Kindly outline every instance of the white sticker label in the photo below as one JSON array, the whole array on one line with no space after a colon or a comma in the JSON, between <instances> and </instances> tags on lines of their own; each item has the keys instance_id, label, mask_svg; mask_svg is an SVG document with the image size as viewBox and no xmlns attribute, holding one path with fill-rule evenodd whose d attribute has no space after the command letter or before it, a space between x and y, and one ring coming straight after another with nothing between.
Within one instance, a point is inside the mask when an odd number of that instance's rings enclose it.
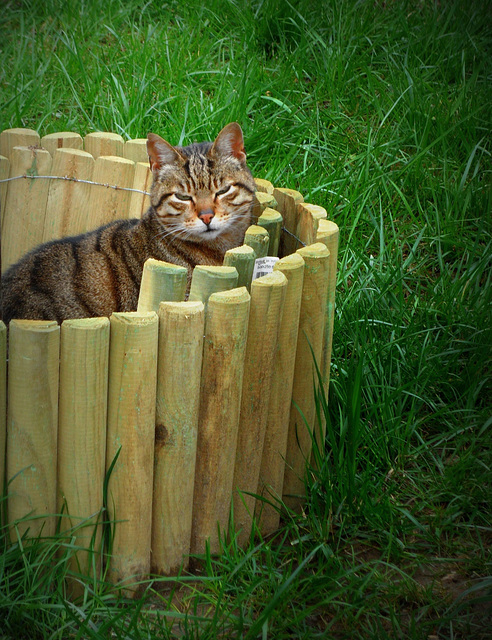
<instances>
[{"instance_id":1,"label":"white sticker label","mask_svg":"<svg viewBox=\"0 0 492 640\"><path fill-rule=\"evenodd\" d=\"M256 259L253 272L252 280L259 278L273 272L274 264L280 259L277 257L268 256L266 257Z\"/></svg>"}]
</instances>

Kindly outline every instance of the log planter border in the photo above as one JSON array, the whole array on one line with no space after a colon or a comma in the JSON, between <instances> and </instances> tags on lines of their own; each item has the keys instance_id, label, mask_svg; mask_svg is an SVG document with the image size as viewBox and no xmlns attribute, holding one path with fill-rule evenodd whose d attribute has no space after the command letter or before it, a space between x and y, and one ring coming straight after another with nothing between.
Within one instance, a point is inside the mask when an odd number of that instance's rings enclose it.
<instances>
[{"instance_id":1,"label":"log planter border","mask_svg":"<svg viewBox=\"0 0 492 640\"><path fill-rule=\"evenodd\" d=\"M338 230L323 208L306 202L298 191L275 187L267 180L257 180L253 226L247 230L244 246L228 251L222 267L196 267L188 301L184 301L186 269L149 259L144 268L138 311L101 318L55 322L15 320L10 323L7 360L7 328L0 322L0 475L8 495L7 517L11 537L53 535L57 525L71 531L81 549L75 559L82 574L101 570L101 558L82 549L100 549L104 476L110 470L106 501L109 518L116 521L108 576L115 583L131 583L152 574L171 575L187 564L189 554L220 551L219 533L229 530L231 513L240 544L247 543L254 523L265 536L279 527L281 501L295 510L303 506L306 462L311 461L313 436L324 442L323 426L315 423L313 352L320 369L325 392L328 388L333 328ZM2 214L2 270L40 242L85 231L120 217L139 217L146 210L151 179L144 140L124 140L116 134L97 132L83 137L68 131L40 137L33 129L11 129L0 133L0 198ZM268 274L252 280L256 260L280 255Z\"/></svg>"}]
</instances>

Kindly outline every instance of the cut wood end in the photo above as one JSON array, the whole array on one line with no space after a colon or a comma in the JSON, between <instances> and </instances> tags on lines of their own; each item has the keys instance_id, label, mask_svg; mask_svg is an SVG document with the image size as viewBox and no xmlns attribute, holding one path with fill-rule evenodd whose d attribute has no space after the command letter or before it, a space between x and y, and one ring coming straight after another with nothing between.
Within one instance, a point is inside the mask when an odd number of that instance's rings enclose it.
<instances>
[{"instance_id":1,"label":"cut wood end","mask_svg":"<svg viewBox=\"0 0 492 640\"><path fill-rule=\"evenodd\" d=\"M252 288L260 287L281 286L285 286L287 283L287 279L283 273L279 270L277 270L256 279L252 283Z\"/></svg>"},{"instance_id":2,"label":"cut wood end","mask_svg":"<svg viewBox=\"0 0 492 640\"><path fill-rule=\"evenodd\" d=\"M255 182L259 192L263 192L267 193L272 194L274 189L273 184L269 181L265 179L261 179L257 178L256 177Z\"/></svg>"},{"instance_id":3,"label":"cut wood end","mask_svg":"<svg viewBox=\"0 0 492 640\"><path fill-rule=\"evenodd\" d=\"M296 190L287 188L275 188L273 193L274 197L278 199L276 194L279 193L280 197L285 196L289 196L294 199L296 203L303 202L304 198L300 192Z\"/></svg>"},{"instance_id":4,"label":"cut wood end","mask_svg":"<svg viewBox=\"0 0 492 640\"><path fill-rule=\"evenodd\" d=\"M318 233L321 233L330 235L339 232L339 227L335 222L328 220L323 220L323 219L319 221Z\"/></svg>"},{"instance_id":5,"label":"cut wood end","mask_svg":"<svg viewBox=\"0 0 492 640\"><path fill-rule=\"evenodd\" d=\"M113 140L118 141L124 143L122 136L118 134L110 132L91 132L85 136L85 139L97 139L101 138Z\"/></svg>"},{"instance_id":6,"label":"cut wood end","mask_svg":"<svg viewBox=\"0 0 492 640\"><path fill-rule=\"evenodd\" d=\"M330 255L328 248L322 243L318 242L301 248L297 250L297 253L304 257L326 257Z\"/></svg>"},{"instance_id":7,"label":"cut wood end","mask_svg":"<svg viewBox=\"0 0 492 640\"><path fill-rule=\"evenodd\" d=\"M170 273L177 274L182 273L186 274L187 272L186 267L151 258L150 258L145 261L144 265L144 269L155 271L160 271L166 273Z\"/></svg>"},{"instance_id":8,"label":"cut wood end","mask_svg":"<svg viewBox=\"0 0 492 640\"><path fill-rule=\"evenodd\" d=\"M263 220L268 221L282 221L283 219L281 213L277 211L274 209L267 207L262 213L258 220L259 221Z\"/></svg>"},{"instance_id":9,"label":"cut wood end","mask_svg":"<svg viewBox=\"0 0 492 640\"><path fill-rule=\"evenodd\" d=\"M61 155L75 156L74 155L81 157L87 157L93 159L93 155L88 152L81 149L77 149L69 147L61 147L54 150L53 157Z\"/></svg>"},{"instance_id":10,"label":"cut wood end","mask_svg":"<svg viewBox=\"0 0 492 640\"><path fill-rule=\"evenodd\" d=\"M34 130L26 128L10 128L12 129L7 129L2 131L2 135L5 134L10 134L29 135L38 135L38 132Z\"/></svg>"},{"instance_id":11,"label":"cut wood end","mask_svg":"<svg viewBox=\"0 0 492 640\"><path fill-rule=\"evenodd\" d=\"M297 207L301 210L305 210L310 212L314 219L322 220L327 218L327 213L326 209L318 205L313 204L309 203L300 202Z\"/></svg>"},{"instance_id":12,"label":"cut wood end","mask_svg":"<svg viewBox=\"0 0 492 640\"><path fill-rule=\"evenodd\" d=\"M246 235L257 235L269 237L268 232L267 230L262 227L258 225L251 225L246 231Z\"/></svg>"},{"instance_id":13,"label":"cut wood end","mask_svg":"<svg viewBox=\"0 0 492 640\"><path fill-rule=\"evenodd\" d=\"M289 269L289 270L298 269L303 267L305 263L303 257L298 253L294 253L286 256L280 259L274 266L274 270L278 270Z\"/></svg>"},{"instance_id":14,"label":"cut wood end","mask_svg":"<svg viewBox=\"0 0 492 640\"><path fill-rule=\"evenodd\" d=\"M219 278L229 278L235 275L237 276L237 271L235 267L225 266L217 266L201 265L197 265L194 270L195 271L201 272L215 276Z\"/></svg>"},{"instance_id":15,"label":"cut wood end","mask_svg":"<svg viewBox=\"0 0 492 640\"><path fill-rule=\"evenodd\" d=\"M241 246L230 249L226 252L225 256L230 255L244 254L250 256L256 255L255 254L254 249L248 245L241 245Z\"/></svg>"},{"instance_id":16,"label":"cut wood end","mask_svg":"<svg viewBox=\"0 0 492 640\"><path fill-rule=\"evenodd\" d=\"M50 332L55 331L59 329L59 325L56 321L34 320L16 319L10 320L10 331L32 331L41 333L44 332Z\"/></svg>"},{"instance_id":17,"label":"cut wood end","mask_svg":"<svg viewBox=\"0 0 492 640\"><path fill-rule=\"evenodd\" d=\"M140 312L136 311L134 312L112 312L110 319L111 323L128 324L140 326L150 325L158 322L157 313L153 311L145 312Z\"/></svg>"},{"instance_id":18,"label":"cut wood end","mask_svg":"<svg viewBox=\"0 0 492 640\"><path fill-rule=\"evenodd\" d=\"M269 203L274 201L275 200L272 194L264 192L258 191L254 194L259 203L263 204L268 202Z\"/></svg>"},{"instance_id":19,"label":"cut wood end","mask_svg":"<svg viewBox=\"0 0 492 640\"><path fill-rule=\"evenodd\" d=\"M108 317L98 317L94 318L68 319L62 322L62 331L71 329L91 331L92 330L98 330L104 327L109 326L110 322Z\"/></svg>"},{"instance_id":20,"label":"cut wood end","mask_svg":"<svg viewBox=\"0 0 492 640\"><path fill-rule=\"evenodd\" d=\"M135 163L133 161L126 158L120 156L108 155L102 155L97 158L97 162L99 163L116 162L121 164L132 165L132 167Z\"/></svg>"},{"instance_id":21,"label":"cut wood end","mask_svg":"<svg viewBox=\"0 0 492 640\"><path fill-rule=\"evenodd\" d=\"M250 295L246 287L240 287L226 291L218 292L212 294L209 299L209 309L211 304L213 306L216 304L235 304L242 303L250 301Z\"/></svg>"},{"instance_id":22,"label":"cut wood end","mask_svg":"<svg viewBox=\"0 0 492 640\"><path fill-rule=\"evenodd\" d=\"M63 131L65 132L57 132L49 134L44 135L41 140L42 142L46 140L51 141L51 140L66 139L72 139L83 140L79 133L73 132Z\"/></svg>"},{"instance_id":23,"label":"cut wood end","mask_svg":"<svg viewBox=\"0 0 492 640\"><path fill-rule=\"evenodd\" d=\"M181 301L177 302L167 301L162 301L159 306L159 316L166 314L168 315L181 316L187 316L196 315L204 312L204 304L200 301Z\"/></svg>"}]
</instances>

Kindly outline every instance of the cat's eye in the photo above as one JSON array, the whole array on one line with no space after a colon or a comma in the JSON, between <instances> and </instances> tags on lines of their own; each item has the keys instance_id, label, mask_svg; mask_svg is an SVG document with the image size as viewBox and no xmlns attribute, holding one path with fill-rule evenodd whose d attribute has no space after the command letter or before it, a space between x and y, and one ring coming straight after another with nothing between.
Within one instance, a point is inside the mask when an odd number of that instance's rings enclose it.
<instances>
[{"instance_id":1,"label":"cat's eye","mask_svg":"<svg viewBox=\"0 0 492 640\"><path fill-rule=\"evenodd\" d=\"M192 199L192 197L188 195L184 194L175 193L174 195L178 200L183 201L191 201Z\"/></svg>"},{"instance_id":2,"label":"cat's eye","mask_svg":"<svg viewBox=\"0 0 492 640\"><path fill-rule=\"evenodd\" d=\"M216 192L216 196L218 196L222 195L226 193L231 189L231 185L229 185L225 187Z\"/></svg>"}]
</instances>

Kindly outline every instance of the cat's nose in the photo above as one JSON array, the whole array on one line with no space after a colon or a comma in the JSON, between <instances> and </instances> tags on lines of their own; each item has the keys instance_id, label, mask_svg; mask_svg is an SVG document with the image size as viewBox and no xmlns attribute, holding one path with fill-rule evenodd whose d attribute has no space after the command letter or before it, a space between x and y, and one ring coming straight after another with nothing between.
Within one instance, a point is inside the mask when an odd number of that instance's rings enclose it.
<instances>
[{"instance_id":1,"label":"cat's nose","mask_svg":"<svg viewBox=\"0 0 492 640\"><path fill-rule=\"evenodd\" d=\"M214 213L212 209L205 209L201 211L200 211L198 215L199 219L203 221L208 227L214 217Z\"/></svg>"}]
</instances>

